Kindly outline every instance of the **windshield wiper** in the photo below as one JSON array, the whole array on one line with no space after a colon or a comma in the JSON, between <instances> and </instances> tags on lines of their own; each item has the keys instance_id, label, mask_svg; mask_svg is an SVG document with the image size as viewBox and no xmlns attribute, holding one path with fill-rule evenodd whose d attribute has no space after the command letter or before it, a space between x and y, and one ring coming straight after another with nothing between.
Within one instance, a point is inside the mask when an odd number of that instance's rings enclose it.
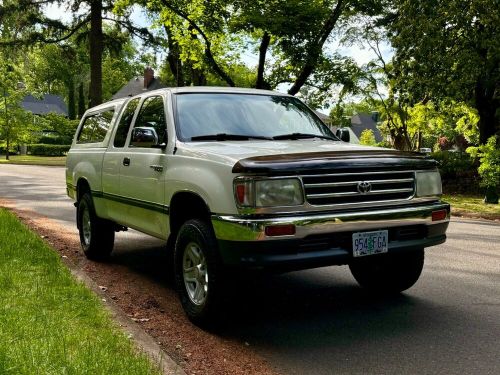
<instances>
[{"instance_id":1,"label":"windshield wiper","mask_svg":"<svg viewBox=\"0 0 500 375\"><path fill-rule=\"evenodd\" d=\"M337 141L338 139L333 137L322 135L303 133L291 133L289 134L285 134L279 135L272 137L272 139L277 140L289 140L287 139L294 140L302 139L317 138L330 140Z\"/></svg>"},{"instance_id":2,"label":"windshield wiper","mask_svg":"<svg viewBox=\"0 0 500 375\"><path fill-rule=\"evenodd\" d=\"M191 137L191 141L213 140L217 141L234 140L248 140L253 139L272 140L273 138L261 136L247 135L232 134L224 133L220 133L216 134L196 136Z\"/></svg>"}]
</instances>

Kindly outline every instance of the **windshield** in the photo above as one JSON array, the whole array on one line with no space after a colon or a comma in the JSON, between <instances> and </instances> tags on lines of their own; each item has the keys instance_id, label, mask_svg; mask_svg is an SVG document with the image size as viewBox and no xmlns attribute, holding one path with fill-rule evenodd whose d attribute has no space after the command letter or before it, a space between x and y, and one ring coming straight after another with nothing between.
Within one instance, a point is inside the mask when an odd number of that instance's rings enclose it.
<instances>
[{"instance_id":1,"label":"windshield","mask_svg":"<svg viewBox=\"0 0 500 375\"><path fill-rule=\"evenodd\" d=\"M293 97L273 95L232 94L222 93L188 93L176 95L177 133L181 141L270 139L274 137L285 136L280 139L287 139L286 135L294 135L291 139L298 139L297 134L317 136L337 139L326 125L321 122L301 101ZM314 138L310 136L305 138Z\"/></svg>"}]
</instances>

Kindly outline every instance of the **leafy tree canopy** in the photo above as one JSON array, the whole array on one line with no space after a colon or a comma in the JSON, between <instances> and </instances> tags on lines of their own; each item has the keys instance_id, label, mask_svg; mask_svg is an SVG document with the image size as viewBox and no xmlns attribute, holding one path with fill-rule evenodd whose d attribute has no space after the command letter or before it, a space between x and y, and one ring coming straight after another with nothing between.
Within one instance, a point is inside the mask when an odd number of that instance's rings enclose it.
<instances>
[{"instance_id":1,"label":"leafy tree canopy","mask_svg":"<svg viewBox=\"0 0 500 375\"><path fill-rule=\"evenodd\" d=\"M496 0L466 0L406 1L399 0L394 2L387 19L390 21L387 25L391 42L396 51L394 63L395 88L406 95L412 104L427 99L440 99L449 98L470 103L479 113L480 142L484 144L490 136L500 131L500 2Z\"/></svg>"}]
</instances>

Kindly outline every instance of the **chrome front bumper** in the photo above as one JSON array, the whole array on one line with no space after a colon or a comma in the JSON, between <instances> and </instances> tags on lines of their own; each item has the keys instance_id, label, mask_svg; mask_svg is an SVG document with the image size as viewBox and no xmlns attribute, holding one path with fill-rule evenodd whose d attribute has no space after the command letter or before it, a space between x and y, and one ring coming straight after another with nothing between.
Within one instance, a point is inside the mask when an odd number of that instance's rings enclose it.
<instances>
[{"instance_id":1,"label":"chrome front bumper","mask_svg":"<svg viewBox=\"0 0 500 375\"><path fill-rule=\"evenodd\" d=\"M446 203L436 202L420 205L351 212L332 212L313 215L261 217L252 218L232 216L212 216L213 227L218 241L220 255L226 266L262 269L294 270L334 265L347 264L352 261L352 233L357 232L387 229L389 234L388 253L418 250L443 243L446 239L446 231L449 221L450 206ZM295 225L296 233L293 235L266 237L265 227L271 225ZM446 219L432 221L432 212L446 210Z\"/></svg>"},{"instance_id":2,"label":"chrome front bumper","mask_svg":"<svg viewBox=\"0 0 500 375\"><path fill-rule=\"evenodd\" d=\"M438 202L423 205L369 210L364 210L344 212L335 212L290 216L282 216L258 218L249 218L237 216L226 216L212 215L212 223L217 239L225 241L276 241L286 239L302 239L311 235L353 231L364 231L381 228L387 228L421 224L429 226L449 222L450 208L449 204ZM265 233L265 227L272 225L295 225L296 231L294 235L268 237ZM432 211L447 210L446 220L432 221Z\"/></svg>"}]
</instances>

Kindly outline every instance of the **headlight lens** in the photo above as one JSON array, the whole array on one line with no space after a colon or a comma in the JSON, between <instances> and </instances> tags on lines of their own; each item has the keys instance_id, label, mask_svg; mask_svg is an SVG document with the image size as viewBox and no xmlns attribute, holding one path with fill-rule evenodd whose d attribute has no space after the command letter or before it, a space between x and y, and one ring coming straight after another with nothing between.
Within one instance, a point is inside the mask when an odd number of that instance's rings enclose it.
<instances>
[{"instance_id":1,"label":"headlight lens","mask_svg":"<svg viewBox=\"0 0 500 375\"><path fill-rule=\"evenodd\" d=\"M416 171L416 197L434 196L442 194L442 184L440 174L438 170L432 171Z\"/></svg>"},{"instance_id":2,"label":"headlight lens","mask_svg":"<svg viewBox=\"0 0 500 375\"><path fill-rule=\"evenodd\" d=\"M289 178L285 179L236 179L234 188L237 204L241 207L262 207L285 206L294 206L303 204L304 200L301 181L296 178Z\"/></svg>"}]
</instances>

